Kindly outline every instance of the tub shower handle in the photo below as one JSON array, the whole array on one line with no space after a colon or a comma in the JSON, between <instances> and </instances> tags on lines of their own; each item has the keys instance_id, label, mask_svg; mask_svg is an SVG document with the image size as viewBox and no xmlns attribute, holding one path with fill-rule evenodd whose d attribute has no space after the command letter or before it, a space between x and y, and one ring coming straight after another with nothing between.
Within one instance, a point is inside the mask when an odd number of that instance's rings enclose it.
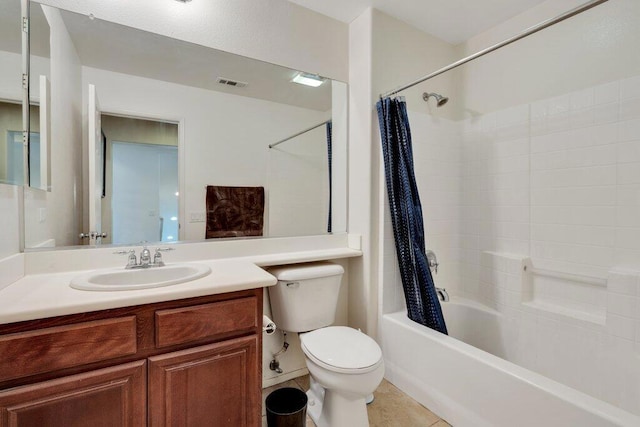
<instances>
[{"instance_id":1,"label":"tub shower handle","mask_svg":"<svg viewBox=\"0 0 640 427\"><path fill-rule=\"evenodd\" d=\"M439 273L438 272L438 268L439 264L437 260L437 258L435 254L432 250L427 250L426 255L428 263L429 268L434 270L435 274Z\"/></svg>"}]
</instances>

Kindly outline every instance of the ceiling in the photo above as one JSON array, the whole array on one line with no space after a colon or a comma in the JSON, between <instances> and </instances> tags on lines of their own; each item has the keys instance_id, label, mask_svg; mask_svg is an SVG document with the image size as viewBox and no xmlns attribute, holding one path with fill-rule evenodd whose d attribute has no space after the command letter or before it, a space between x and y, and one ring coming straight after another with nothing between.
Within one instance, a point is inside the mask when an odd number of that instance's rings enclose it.
<instances>
[{"instance_id":1,"label":"ceiling","mask_svg":"<svg viewBox=\"0 0 640 427\"><path fill-rule=\"evenodd\" d=\"M355 19L367 8L372 7L418 28L454 45L461 43L478 34L546 0L289 0L289 1L344 22L348 23Z\"/></svg>"}]
</instances>

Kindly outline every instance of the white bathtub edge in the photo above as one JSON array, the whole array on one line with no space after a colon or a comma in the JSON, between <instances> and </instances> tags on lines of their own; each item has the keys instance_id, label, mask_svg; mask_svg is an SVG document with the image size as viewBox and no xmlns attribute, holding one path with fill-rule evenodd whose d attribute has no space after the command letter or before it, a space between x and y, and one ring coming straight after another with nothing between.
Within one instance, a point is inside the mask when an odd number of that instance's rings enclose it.
<instances>
[{"instance_id":1,"label":"white bathtub edge","mask_svg":"<svg viewBox=\"0 0 640 427\"><path fill-rule=\"evenodd\" d=\"M437 340L439 344L456 352L471 358L486 366L500 371L517 381L521 381L538 390L621 427L636 427L640 425L640 418L612 405L533 372L455 339L428 329L412 322L404 311L382 315L382 323L392 322L410 330L414 333L424 336L427 340ZM391 382L431 409L438 415L447 419L448 414L450 419L452 414L460 414L460 420L449 420L455 424L479 426L487 421L478 420L478 415L469 408L461 408L451 399L424 384L418 384L419 380L415 374L398 367L394 362L385 360L388 369Z\"/></svg>"}]
</instances>

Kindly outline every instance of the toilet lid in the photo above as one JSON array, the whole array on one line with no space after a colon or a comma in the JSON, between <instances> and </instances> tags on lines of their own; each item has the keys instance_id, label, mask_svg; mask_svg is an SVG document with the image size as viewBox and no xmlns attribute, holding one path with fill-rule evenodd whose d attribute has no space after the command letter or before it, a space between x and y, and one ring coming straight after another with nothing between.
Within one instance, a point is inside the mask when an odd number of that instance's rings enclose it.
<instances>
[{"instance_id":1,"label":"toilet lid","mask_svg":"<svg viewBox=\"0 0 640 427\"><path fill-rule=\"evenodd\" d=\"M326 365L341 369L354 370L367 368L377 364L382 358L382 353L380 348L374 340L365 334L352 328L341 326L332 326L323 328L300 335L303 350L311 356Z\"/></svg>"}]
</instances>

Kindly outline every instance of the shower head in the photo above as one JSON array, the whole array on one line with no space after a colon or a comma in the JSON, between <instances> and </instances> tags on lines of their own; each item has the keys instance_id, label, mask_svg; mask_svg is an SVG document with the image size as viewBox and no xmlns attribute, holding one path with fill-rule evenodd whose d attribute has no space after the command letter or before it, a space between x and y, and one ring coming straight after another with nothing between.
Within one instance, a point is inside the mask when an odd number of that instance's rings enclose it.
<instances>
[{"instance_id":1,"label":"shower head","mask_svg":"<svg viewBox=\"0 0 640 427\"><path fill-rule=\"evenodd\" d=\"M441 107L445 105L449 100L449 98L436 93L428 93L424 92L422 97L425 102L427 102L430 97L434 97L436 99L437 103L437 107Z\"/></svg>"}]
</instances>

